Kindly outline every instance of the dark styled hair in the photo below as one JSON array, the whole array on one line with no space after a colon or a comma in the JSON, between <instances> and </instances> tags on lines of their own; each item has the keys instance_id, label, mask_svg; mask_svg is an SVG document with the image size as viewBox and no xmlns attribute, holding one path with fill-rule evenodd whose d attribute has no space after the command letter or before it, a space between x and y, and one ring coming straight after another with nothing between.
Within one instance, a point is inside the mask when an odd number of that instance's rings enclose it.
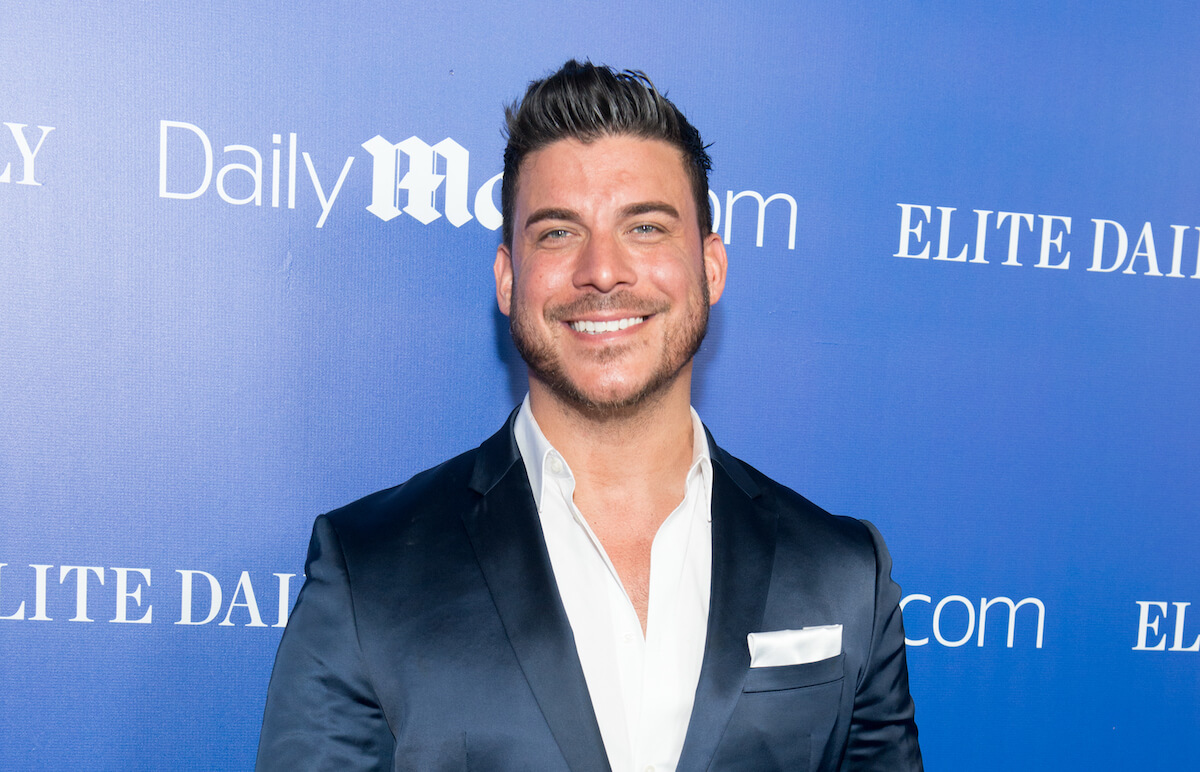
<instances>
[{"instance_id":1,"label":"dark styled hair","mask_svg":"<svg viewBox=\"0 0 1200 772\"><path fill-rule=\"evenodd\" d=\"M531 82L523 98L505 109L507 135L501 192L504 243L511 247L514 227L513 216L521 163L528 154L562 139L571 138L586 142L609 136L626 135L664 141L680 150L693 190L701 236L711 233L712 215L708 192L708 176L711 160L698 132L673 103L660 93L644 73L634 70L616 71L605 65L598 66L572 59L547 78Z\"/></svg>"}]
</instances>

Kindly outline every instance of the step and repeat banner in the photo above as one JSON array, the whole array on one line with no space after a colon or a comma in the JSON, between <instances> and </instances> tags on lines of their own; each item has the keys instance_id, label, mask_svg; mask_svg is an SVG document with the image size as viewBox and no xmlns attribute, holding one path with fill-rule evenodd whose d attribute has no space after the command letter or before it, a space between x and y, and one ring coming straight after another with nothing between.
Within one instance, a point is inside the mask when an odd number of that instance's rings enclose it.
<instances>
[{"instance_id":1,"label":"step and repeat banner","mask_svg":"<svg viewBox=\"0 0 1200 772\"><path fill-rule=\"evenodd\" d=\"M872 520L889 540L902 590L912 684L929 769L1200 769L1200 114L1200 18L1189 4L761 3L568 3L6 3L0 31L0 769L229 770L252 767L273 654L300 586L312 518L479 444L524 395L524 372L495 305L491 266L498 241L502 107L570 56L647 71L711 142L714 226L729 246L729 284L699 358L695 404L720 444L829 510Z\"/></svg>"}]
</instances>

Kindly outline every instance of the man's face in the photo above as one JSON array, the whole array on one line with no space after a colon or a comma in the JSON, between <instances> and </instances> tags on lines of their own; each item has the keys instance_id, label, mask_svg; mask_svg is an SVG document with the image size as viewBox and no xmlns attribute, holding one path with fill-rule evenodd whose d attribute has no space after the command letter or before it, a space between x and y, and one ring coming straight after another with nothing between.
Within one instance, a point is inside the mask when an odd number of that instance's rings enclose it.
<instances>
[{"instance_id":1,"label":"man's face","mask_svg":"<svg viewBox=\"0 0 1200 772\"><path fill-rule=\"evenodd\" d=\"M709 307L723 291L726 263L723 245L716 234L701 238L689 180L679 151L663 141L614 135L585 143L572 139L561 140L530 154L522 163L514 210L512 247L499 247L495 267L499 307L510 318L513 340L530 369L532 389L542 384L566 402L592 411L627 408L680 382L681 374L690 375L690 362L704 335Z\"/></svg>"}]
</instances>

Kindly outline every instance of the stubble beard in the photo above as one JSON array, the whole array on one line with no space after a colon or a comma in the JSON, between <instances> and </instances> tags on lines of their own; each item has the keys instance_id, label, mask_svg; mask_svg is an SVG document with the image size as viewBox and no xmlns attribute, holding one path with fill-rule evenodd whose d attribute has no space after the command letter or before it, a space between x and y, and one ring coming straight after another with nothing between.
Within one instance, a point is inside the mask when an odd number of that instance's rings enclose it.
<instances>
[{"instance_id":1,"label":"stubble beard","mask_svg":"<svg viewBox=\"0 0 1200 772\"><path fill-rule=\"evenodd\" d=\"M544 384L559 398L584 414L596 418L613 417L634 412L640 406L656 400L674 383L686 365L693 359L706 335L709 314L710 298L707 282L702 278L700 282L701 296L699 305L686 314L678 331L668 330L659 364L642 386L625 395L604 399L588 394L583 387L569 376L552 340L541 336L529 310L522 307L514 284L511 305L510 330L516 349L528 366L531 376ZM666 311L666 307L652 306L625 290L606 295L587 295L569 304L548 309L545 316L552 326L566 319L577 318L591 312L619 309L638 315L648 316ZM598 352L596 362L603 364L620 358L628 349L624 346L613 346Z\"/></svg>"}]
</instances>

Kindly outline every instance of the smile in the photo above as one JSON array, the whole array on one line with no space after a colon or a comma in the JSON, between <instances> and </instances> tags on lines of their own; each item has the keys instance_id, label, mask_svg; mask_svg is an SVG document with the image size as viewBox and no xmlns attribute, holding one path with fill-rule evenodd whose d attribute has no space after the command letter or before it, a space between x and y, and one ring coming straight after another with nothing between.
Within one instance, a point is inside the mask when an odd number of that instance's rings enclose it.
<instances>
[{"instance_id":1,"label":"smile","mask_svg":"<svg viewBox=\"0 0 1200 772\"><path fill-rule=\"evenodd\" d=\"M568 324L575 331L587 334L598 334L626 329L644 322L646 317L631 317L617 320L603 321L573 321Z\"/></svg>"}]
</instances>

